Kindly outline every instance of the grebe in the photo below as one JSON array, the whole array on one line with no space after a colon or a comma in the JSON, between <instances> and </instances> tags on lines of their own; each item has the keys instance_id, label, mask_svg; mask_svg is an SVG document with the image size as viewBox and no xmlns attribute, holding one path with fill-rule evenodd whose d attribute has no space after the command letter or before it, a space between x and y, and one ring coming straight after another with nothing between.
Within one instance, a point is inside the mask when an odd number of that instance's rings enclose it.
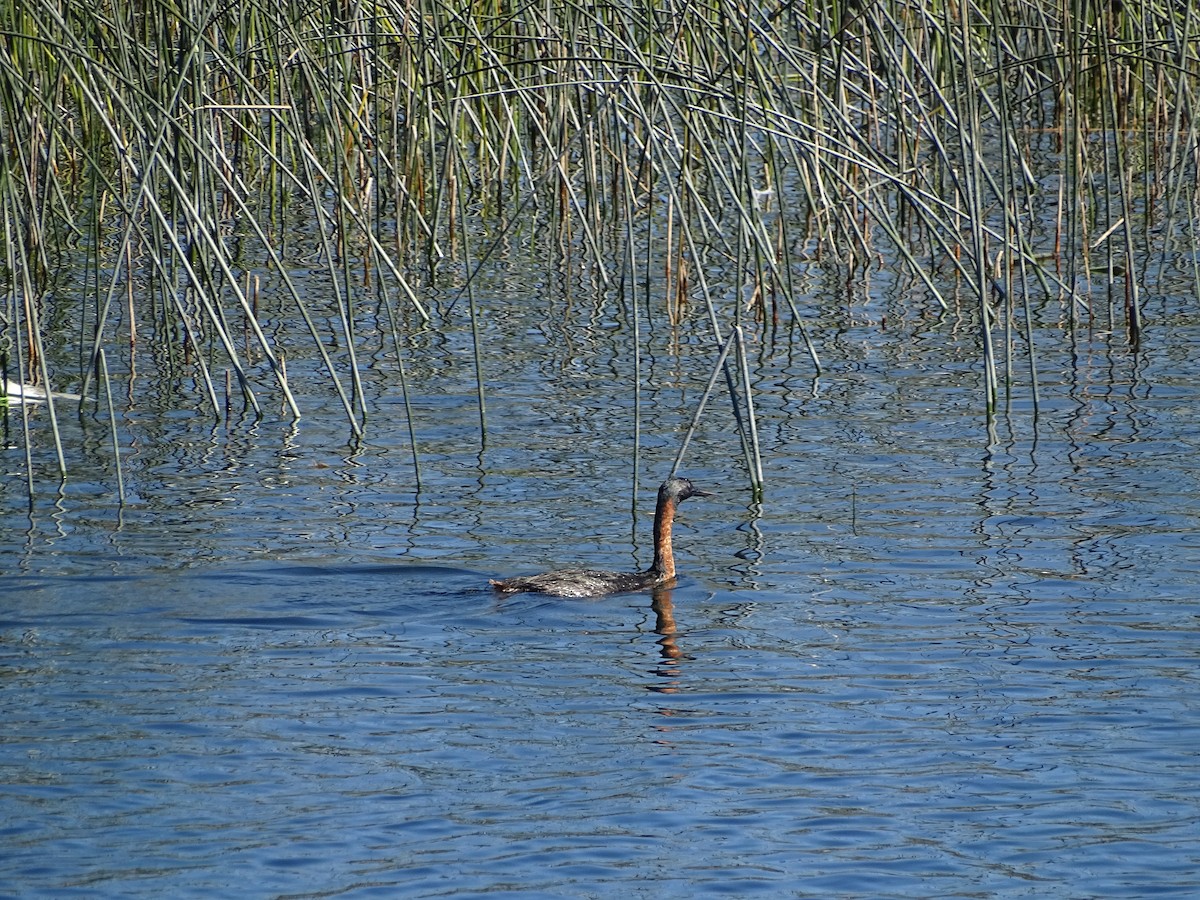
<instances>
[{"instance_id":1,"label":"grebe","mask_svg":"<svg viewBox=\"0 0 1200 900\"><path fill-rule=\"evenodd\" d=\"M649 569L641 572L625 573L583 569L568 569L531 576L489 581L498 593L536 592L563 597L595 597L614 593L644 590L672 582L676 575L671 536L672 526L678 503L691 497L713 495L698 489L686 478L670 477L659 487L654 524L654 560Z\"/></svg>"}]
</instances>

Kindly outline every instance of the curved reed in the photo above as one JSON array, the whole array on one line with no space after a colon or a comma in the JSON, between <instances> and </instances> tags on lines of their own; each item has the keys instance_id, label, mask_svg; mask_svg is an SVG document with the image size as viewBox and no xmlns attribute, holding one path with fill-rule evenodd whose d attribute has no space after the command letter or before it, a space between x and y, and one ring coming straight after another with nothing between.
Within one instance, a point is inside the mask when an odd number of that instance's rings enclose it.
<instances>
[{"instance_id":1,"label":"curved reed","mask_svg":"<svg viewBox=\"0 0 1200 900\"><path fill-rule=\"evenodd\" d=\"M301 339L312 341L355 436L362 433L367 413L355 354L360 302L384 296L394 330L429 320L411 280L434 279L446 260L464 261L470 315L479 315L471 275L495 247L467 243L464 219L477 216L501 236L530 212L555 229L562 252L585 259L603 281L624 260L641 258L655 231L669 235L663 273L647 273L671 324L708 328L718 348L728 327L765 330L785 315L798 323L815 369L819 363L794 297L796 269L812 259L861 271L882 249L894 254L943 309L964 287L970 295L987 413L1021 381L1020 353L1035 404L1037 368L1029 338L1031 297L1059 302L1072 330L1096 319L1084 277L1099 255L1124 298L1114 321L1135 345L1142 335L1142 262L1169 240L1194 237L1195 219L1182 211L1196 194L1199 9L1166 0L937 3L692 3L508 5L386 0L370 4L208 3L88 4L35 0L0 8L1 217L10 245L1 351L27 372L86 382L102 358L120 372L151 334L171 363L189 371L214 418L221 414L215 384L229 372L249 413L263 415L262 394L275 392L293 418L302 412L278 353L282 332L265 329L247 278L269 278L292 306ZM54 289L61 259L82 251L94 276L76 298L80 372L44 373L47 319L25 315ZM289 273L299 252L322 272L336 315L320 314ZM1058 143L1056 191L1030 161L1047 132ZM475 328L481 432L486 430L482 366ZM750 378L741 378L749 437L754 432ZM291 223L312 222L305 247L296 248ZM687 300L698 291L705 317L689 318ZM32 340L12 336L22 322Z\"/></svg>"}]
</instances>

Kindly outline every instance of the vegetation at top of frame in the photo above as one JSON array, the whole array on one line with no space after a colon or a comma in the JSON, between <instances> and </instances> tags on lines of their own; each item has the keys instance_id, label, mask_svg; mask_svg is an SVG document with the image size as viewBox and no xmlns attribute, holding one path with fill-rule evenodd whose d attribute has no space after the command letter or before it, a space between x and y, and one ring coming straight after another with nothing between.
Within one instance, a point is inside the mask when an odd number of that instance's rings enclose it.
<instances>
[{"instance_id":1,"label":"vegetation at top of frame","mask_svg":"<svg viewBox=\"0 0 1200 900\"><path fill-rule=\"evenodd\" d=\"M353 347L355 292L378 291L399 329L430 314L412 286L450 265L465 280L490 246L468 239L470 223L488 222L491 234L536 225L606 280L647 240L652 223L672 241L659 293L673 322L693 309L716 341L729 323L793 316L793 270L801 252L857 268L885 241L937 304L949 304L948 289L971 296L991 406L997 393L995 326L1021 329L1019 310L1031 295L1058 297L1073 328L1089 252L1102 252L1112 271L1125 272L1122 326L1134 342L1140 331L1138 256L1152 241L1192 234L1196 196L1197 7L1172 0L936 3L860 0L836 3L447 3L442 0L306 3L32 1L0 4L0 222L6 238L0 356L36 382L57 318L44 304L63 253L83 247L91 281L70 287L83 378L91 378L101 351L133 353L140 325L184 351L214 412L220 408L217 372L230 372L250 408L270 383L297 415L276 334L264 334L249 268L278 280L305 338L313 339L356 431L364 414L354 389L356 361L326 355L319 322L290 276L292 222L312 222L316 256L331 276L346 346ZM1056 180L1035 173L1034 151L1048 132L1055 139ZM712 284L705 261L719 259L731 282ZM253 350L231 336L233 319L246 321Z\"/></svg>"}]
</instances>

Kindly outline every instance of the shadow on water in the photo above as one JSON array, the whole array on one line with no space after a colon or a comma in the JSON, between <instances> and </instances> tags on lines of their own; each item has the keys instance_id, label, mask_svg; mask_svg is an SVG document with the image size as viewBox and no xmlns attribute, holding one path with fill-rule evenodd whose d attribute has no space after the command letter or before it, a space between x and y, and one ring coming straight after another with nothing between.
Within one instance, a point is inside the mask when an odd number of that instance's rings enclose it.
<instances>
[{"instance_id":1,"label":"shadow on water","mask_svg":"<svg viewBox=\"0 0 1200 900\"><path fill-rule=\"evenodd\" d=\"M350 564L309 562L302 564L255 564L194 570L165 578L107 579L122 594L179 598L174 607L157 607L160 614L186 623L258 628L352 626L368 622L404 621L485 622L487 616L496 616L502 622L517 622L533 615L542 626L552 622L555 628L587 627L592 620L608 622L614 609L652 611L655 632L661 635L664 660L684 657L676 644L677 627L672 596L678 591L693 601L708 596L692 579L681 578L674 587L585 598L559 598L536 593L498 594L488 583L488 574L457 567L401 563ZM204 616L203 609L222 613Z\"/></svg>"},{"instance_id":2,"label":"shadow on water","mask_svg":"<svg viewBox=\"0 0 1200 900\"><path fill-rule=\"evenodd\" d=\"M233 585L262 586L294 589L297 599L334 601L339 598L349 602L360 596L374 596L386 592L399 596L419 593L423 596L463 596L475 592L485 595L491 595L485 575L468 569L401 562L393 563L357 564L307 562L302 564L263 564L213 569L194 575L197 580Z\"/></svg>"}]
</instances>

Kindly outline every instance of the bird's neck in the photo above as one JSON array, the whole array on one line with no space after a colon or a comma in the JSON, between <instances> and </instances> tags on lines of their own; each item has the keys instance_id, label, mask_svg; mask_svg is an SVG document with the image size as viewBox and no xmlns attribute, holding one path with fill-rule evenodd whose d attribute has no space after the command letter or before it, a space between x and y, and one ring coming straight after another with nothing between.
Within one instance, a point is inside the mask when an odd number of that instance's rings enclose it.
<instances>
[{"instance_id":1,"label":"bird's neck","mask_svg":"<svg viewBox=\"0 0 1200 900\"><path fill-rule=\"evenodd\" d=\"M676 575L672 543L672 526L677 506L673 500L667 499L657 506L654 524L654 562L651 570L663 580L673 579Z\"/></svg>"}]
</instances>

